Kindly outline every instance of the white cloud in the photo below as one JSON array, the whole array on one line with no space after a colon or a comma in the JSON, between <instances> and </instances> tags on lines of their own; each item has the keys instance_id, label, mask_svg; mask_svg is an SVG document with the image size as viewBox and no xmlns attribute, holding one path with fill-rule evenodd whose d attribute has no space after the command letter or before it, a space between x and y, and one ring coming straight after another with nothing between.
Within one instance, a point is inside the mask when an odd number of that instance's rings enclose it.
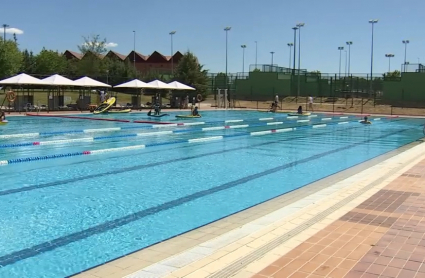
<instances>
[{"instance_id":1,"label":"white cloud","mask_svg":"<svg viewBox=\"0 0 425 278\"><path fill-rule=\"evenodd\" d=\"M111 48L119 46L117 45L119 44L112 42L107 42L109 43L105 43L105 47L107 48ZM83 45L89 45L92 43L83 43ZM98 42L97 44L99 44Z\"/></svg>"},{"instance_id":2,"label":"white cloud","mask_svg":"<svg viewBox=\"0 0 425 278\"><path fill-rule=\"evenodd\" d=\"M13 34L20 35L24 33L24 31L17 28L6 28L6 33L11 34ZM1 33L5 30L1 30L2 29L3 29L2 27L0 30L1 31L0 33Z\"/></svg>"},{"instance_id":3,"label":"white cloud","mask_svg":"<svg viewBox=\"0 0 425 278\"><path fill-rule=\"evenodd\" d=\"M106 43L105 47L110 48L117 47L118 45L119 44L112 42L108 42L110 43Z\"/></svg>"}]
</instances>

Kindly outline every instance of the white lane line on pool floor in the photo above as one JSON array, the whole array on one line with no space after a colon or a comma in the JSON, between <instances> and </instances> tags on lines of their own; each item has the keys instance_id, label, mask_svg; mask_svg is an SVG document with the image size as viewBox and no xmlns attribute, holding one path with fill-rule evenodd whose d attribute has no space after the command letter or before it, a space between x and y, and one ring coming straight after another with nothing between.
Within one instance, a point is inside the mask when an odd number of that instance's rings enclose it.
<instances>
[{"instance_id":1,"label":"white lane line on pool floor","mask_svg":"<svg viewBox=\"0 0 425 278\"><path fill-rule=\"evenodd\" d=\"M321 211L332 206L329 204L325 206L322 205L335 196L343 196L334 201L336 202L349 193L353 194L353 185L360 190L385 176L388 178L384 181L389 183L393 180L409 167L407 166L399 170L400 161L413 165L421 160L417 159L424 154L422 146L416 146L411 149L386 160L358 173L327 187L293 203L276 210L230 231L198 245L146 267L124 277L127 278L133 278L152 277L161 278L171 274L175 271L183 268L194 262L205 259L224 248L245 238L252 235L257 235L252 241L259 239L259 235L264 235L267 228L271 227L277 223L290 222L302 212L307 214L309 209L314 208L320 208ZM200 266L188 273L188 275L204 267ZM227 250L225 255L232 254L236 254L232 251ZM321 212L315 212L312 216L310 212L309 218ZM351 201L361 200L363 200L359 197ZM285 233L281 231L275 237ZM347 205L354 208L351 202ZM398 170L392 175L391 174L394 170ZM258 250L261 246L253 249ZM276 225L276 230L280 227ZM413 162L412 157L416 158Z\"/></svg>"}]
</instances>

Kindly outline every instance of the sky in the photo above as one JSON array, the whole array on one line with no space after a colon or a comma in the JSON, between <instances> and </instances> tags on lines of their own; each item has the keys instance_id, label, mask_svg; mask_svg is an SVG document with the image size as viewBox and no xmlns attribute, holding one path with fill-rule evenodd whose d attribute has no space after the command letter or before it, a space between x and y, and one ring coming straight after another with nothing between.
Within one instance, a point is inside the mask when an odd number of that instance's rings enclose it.
<instances>
[{"instance_id":1,"label":"sky","mask_svg":"<svg viewBox=\"0 0 425 278\"><path fill-rule=\"evenodd\" d=\"M62 52L66 50L78 51L78 45L84 42L82 36L99 35L107 40L110 49L126 55L133 50L134 40L134 31L136 31L136 51L148 56L155 50L165 55L171 55L171 46L170 31L177 31L172 40L174 50L184 52L189 50L197 56L201 64L212 73L224 72L226 60L226 33L223 29L227 26L232 27L228 34L228 72L243 72L243 53L241 45L246 45L245 54L245 73L255 62L256 52L255 41L257 41L257 64L271 64L271 51L275 52L272 63L285 67L289 66L289 48L286 44L294 41L293 28L299 21L306 24L301 30L301 68L311 71L318 70L324 73L339 73L339 45L348 50L346 42L352 40L350 66L350 73L366 74L370 72L371 52L371 24L367 23L371 19L379 19L374 30L374 73L382 73L388 71L389 64L385 54L395 54L391 61L391 70L400 69L404 59L404 46L401 40L410 40L407 49L407 61L411 63L425 62L424 48L425 42L423 31L425 24L423 17L425 6L425 0L407 0L403 1L387 0L305 0L301 1L265 0L178 0L105 0L101 1L75 0L70 1L58 0L35 1L31 0L3 0L2 9L9 11L2 14L2 24L8 24L10 29L6 35L11 39L13 31L17 34L19 46L37 53L44 47ZM341 72L345 71L345 52L342 51Z\"/></svg>"}]
</instances>

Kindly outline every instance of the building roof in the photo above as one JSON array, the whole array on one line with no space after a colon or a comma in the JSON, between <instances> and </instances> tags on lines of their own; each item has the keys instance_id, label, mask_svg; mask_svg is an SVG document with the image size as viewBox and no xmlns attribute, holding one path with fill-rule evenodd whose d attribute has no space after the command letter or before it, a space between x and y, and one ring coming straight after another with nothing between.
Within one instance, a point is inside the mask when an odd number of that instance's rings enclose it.
<instances>
[{"instance_id":1,"label":"building roof","mask_svg":"<svg viewBox=\"0 0 425 278\"><path fill-rule=\"evenodd\" d=\"M135 54L141 59L145 61L151 60L155 58L160 58L164 59L164 63L170 61L172 56L162 54L155 50L152 54L148 55L144 55L136 51ZM132 50L128 55L124 55L114 51L110 50L106 55L99 55L99 58L103 59L104 57L113 55L117 57L122 60L124 60L127 58L133 58L130 56L134 55ZM84 55L80 53L68 50L66 50L63 55L67 55L65 54L67 53L75 58L80 59L81 59L86 55ZM177 51L173 56L174 57L182 56L181 52Z\"/></svg>"},{"instance_id":2,"label":"building roof","mask_svg":"<svg viewBox=\"0 0 425 278\"><path fill-rule=\"evenodd\" d=\"M74 52L75 51L66 50L64 53L65 56L67 52L68 53L75 58L80 59L84 56L80 53Z\"/></svg>"},{"instance_id":3,"label":"building roof","mask_svg":"<svg viewBox=\"0 0 425 278\"><path fill-rule=\"evenodd\" d=\"M109 56L113 55L122 60L125 60L126 58L126 56L117 52L111 50L104 56L107 57L105 56Z\"/></svg>"}]
</instances>

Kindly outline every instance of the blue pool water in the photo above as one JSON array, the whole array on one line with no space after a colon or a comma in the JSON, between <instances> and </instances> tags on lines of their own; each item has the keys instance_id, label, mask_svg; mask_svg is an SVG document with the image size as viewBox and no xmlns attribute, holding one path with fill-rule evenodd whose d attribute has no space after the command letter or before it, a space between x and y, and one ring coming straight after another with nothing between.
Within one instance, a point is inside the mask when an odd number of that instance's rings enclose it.
<instances>
[{"instance_id":1,"label":"blue pool water","mask_svg":"<svg viewBox=\"0 0 425 278\"><path fill-rule=\"evenodd\" d=\"M205 122L205 125L153 128L148 124L143 124L35 117L9 117L10 124L0 127L0 161L123 147L144 144L146 149L111 152L95 155L76 156L12 164L0 166L0 227L0 277L62 277L77 273L198 227L288 192L422 138L422 119L397 118L376 120L369 126L360 125L355 117L344 118L319 115L308 122L299 122L284 115L245 111L204 111L202 119L174 120L175 113L161 121L180 122ZM64 144L19 146L15 144L99 137L105 137L89 142L75 142ZM249 136L249 132L254 132L295 127L295 131L258 136ZM105 115L100 117L134 120L147 120L143 114ZM2 135L54 132L64 131L60 134L28 137L6 138ZM202 127L228 126L250 124L247 128L201 131ZM121 137L129 134L165 131L176 132L159 136ZM197 143L187 143L188 139L223 136L223 140ZM84 129L97 129L119 127L118 131L87 133L75 133ZM329 124L322 128L312 128L312 124ZM233 119L244 119L244 122L223 123ZM258 120L266 117L280 117L274 120ZM276 121L284 122L279 125L264 125Z\"/></svg>"}]
</instances>

